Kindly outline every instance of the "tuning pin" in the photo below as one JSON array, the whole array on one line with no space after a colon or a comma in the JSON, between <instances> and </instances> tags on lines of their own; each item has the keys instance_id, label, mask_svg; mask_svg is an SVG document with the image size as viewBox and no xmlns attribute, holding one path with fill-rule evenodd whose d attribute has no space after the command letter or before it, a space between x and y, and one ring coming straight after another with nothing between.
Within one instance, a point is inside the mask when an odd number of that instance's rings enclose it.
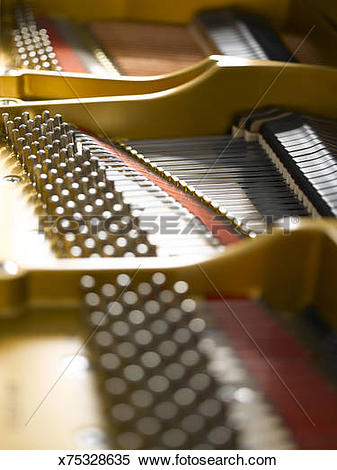
<instances>
[{"instance_id":1,"label":"tuning pin","mask_svg":"<svg viewBox=\"0 0 337 470\"><path fill-rule=\"evenodd\" d=\"M45 145L44 149L46 157L47 158L51 158L51 156L53 153L53 146L49 144ZM48 142L48 139L47 140Z\"/></svg>"},{"instance_id":2,"label":"tuning pin","mask_svg":"<svg viewBox=\"0 0 337 470\"><path fill-rule=\"evenodd\" d=\"M99 160L98 158L93 156L92 158L91 156L90 162L91 170L93 171L97 171L99 167Z\"/></svg>"},{"instance_id":3,"label":"tuning pin","mask_svg":"<svg viewBox=\"0 0 337 470\"><path fill-rule=\"evenodd\" d=\"M8 141L9 144L12 145L13 145L13 138L14 122L10 120L8 120L7 123Z\"/></svg>"},{"instance_id":4,"label":"tuning pin","mask_svg":"<svg viewBox=\"0 0 337 470\"><path fill-rule=\"evenodd\" d=\"M67 164L68 171L72 172L73 170L76 166L76 162L75 158L71 157L69 158L68 158L66 162Z\"/></svg>"},{"instance_id":5,"label":"tuning pin","mask_svg":"<svg viewBox=\"0 0 337 470\"><path fill-rule=\"evenodd\" d=\"M73 130L69 130L65 133L67 134L68 143L71 143L75 145L74 131Z\"/></svg>"},{"instance_id":6,"label":"tuning pin","mask_svg":"<svg viewBox=\"0 0 337 470\"><path fill-rule=\"evenodd\" d=\"M72 172L68 171L64 176L64 179L65 185L67 188L71 186L71 185L74 181L74 176Z\"/></svg>"},{"instance_id":7,"label":"tuning pin","mask_svg":"<svg viewBox=\"0 0 337 470\"><path fill-rule=\"evenodd\" d=\"M87 196L83 192L79 192L80 190L76 193L75 198L75 199L79 208L83 209L87 201ZM71 185L72 187L72 184Z\"/></svg>"},{"instance_id":8,"label":"tuning pin","mask_svg":"<svg viewBox=\"0 0 337 470\"><path fill-rule=\"evenodd\" d=\"M60 205L60 200L58 195L57 194L53 194L48 198L46 198L45 203L51 213L53 214L58 206Z\"/></svg>"},{"instance_id":9,"label":"tuning pin","mask_svg":"<svg viewBox=\"0 0 337 470\"><path fill-rule=\"evenodd\" d=\"M47 61L47 60L42 63L42 68L47 70L51 69L51 65L49 61Z\"/></svg>"},{"instance_id":10,"label":"tuning pin","mask_svg":"<svg viewBox=\"0 0 337 470\"><path fill-rule=\"evenodd\" d=\"M52 132L48 130L47 129L46 136L48 145L52 145L53 143L53 132Z\"/></svg>"},{"instance_id":11,"label":"tuning pin","mask_svg":"<svg viewBox=\"0 0 337 470\"><path fill-rule=\"evenodd\" d=\"M23 148L25 145L25 139L23 137L19 137L18 139L17 146L17 151L19 158L20 162L22 162Z\"/></svg>"},{"instance_id":12,"label":"tuning pin","mask_svg":"<svg viewBox=\"0 0 337 470\"><path fill-rule=\"evenodd\" d=\"M60 146L61 148L65 148L66 150L68 143L68 139L66 135L65 134L61 134L63 135L60 135Z\"/></svg>"},{"instance_id":13,"label":"tuning pin","mask_svg":"<svg viewBox=\"0 0 337 470\"><path fill-rule=\"evenodd\" d=\"M53 135L53 139L56 139L60 141L61 135L61 128L58 126L54 126Z\"/></svg>"},{"instance_id":14,"label":"tuning pin","mask_svg":"<svg viewBox=\"0 0 337 470\"><path fill-rule=\"evenodd\" d=\"M86 160L90 160L92 155L91 154L90 150L89 149L84 147L82 150L83 159Z\"/></svg>"},{"instance_id":15,"label":"tuning pin","mask_svg":"<svg viewBox=\"0 0 337 470\"><path fill-rule=\"evenodd\" d=\"M74 180L79 183L83 174L82 170L83 169L79 167L75 167L72 171L74 176Z\"/></svg>"},{"instance_id":16,"label":"tuning pin","mask_svg":"<svg viewBox=\"0 0 337 470\"><path fill-rule=\"evenodd\" d=\"M25 135L26 143L27 146L31 146L33 141L33 134L29 132L28 131Z\"/></svg>"},{"instance_id":17,"label":"tuning pin","mask_svg":"<svg viewBox=\"0 0 337 470\"><path fill-rule=\"evenodd\" d=\"M19 127L22 123L21 117L18 117L18 116L14 118L14 124L16 128L20 128Z\"/></svg>"},{"instance_id":18,"label":"tuning pin","mask_svg":"<svg viewBox=\"0 0 337 470\"><path fill-rule=\"evenodd\" d=\"M59 196L55 194L55 191L53 185L49 183L48 183L43 187L42 192L42 198L51 213L53 214L57 213L57 208L61 206L62 205L62 201L61 201Z\"/></svg>"},{"instance_id":19,"label":"tuning pin","mask_svg":"<svg viewBox=\"0 0 337 470\"><path fill-rule=\"evenodd\" d=\"M59 195L61 195L62 189L65 187L65 183L63 178L59 177L54 180L54 185L55 193Z\"/></svg>"},{"instance_id":20,"label":"tuning pin","mask_svg":"<svg viewBox=\"0 0 337 470\"><path fill-rule=\"evenodd\" d=\"M51 168L49 172L48 173L48 178L50 183L54 183L54 182L58 177L58 170L55 168Z\"/></svg>"},{"instance_id":21,"label":"tuning pin","mask_svg":"<svg viewBox=\"0 0 337 470\"><path fill-rule=\"evenodd\" d=\"M39 165L40 164L42 164L42 161L46 158L45 151L43 150L38 150L38 152L36 153Z\"/></svg>"},{"instance_id":22,"label":"tuning pin","mask_svg":"<svg viewBox=\"0 0 337 470\"><path fill-rule=\"evenodd\" d=\"M43 123L47 124L48 119L49 121L50 115L50 114L48 110L44 110L42 114Z\"/></svg>"},{"instance_id":23,"label":"tuning pin","mask_svg":"<svg viewBox=\"0 0 337 470\"><path fill-rule=\"evenodd\" d=\"M89 177L89 173L91 172L91 165L90 161L85 160L82 162L82 166L83 174ZM81 156L84 158L86 158L83 155Z\"/></svg>"},{"instance_id":24,"label":"tuning pin","mask_svg":"<svg viewBox=\"0 0 337 470\"><path fill-rule=\"evenodd\" d=\"M60 153L60 141L57 139L53 141L52 145L53 153Z\"/></svg>"},{"instance_id":25,"label":"tuning pin","mask_svg":"<svg viewBox=\"0 0 337 470\"><path fill-rule=\"evenodd\" d=\"M62 115L60 114L55 114L55 117L54 118L56 126L61 127L62 123Z\"/></svg>"},{"instance_id":26,"label":"tuning pin","mask_svg":"<svg viewBox=\"0 0 337 470\"><path fill-rule=\"evenodd\" d=\"M40 149L39 142L37 141L33 141L31 145L31 149L32 153L36 155Z\"/></svg>"},{"instance_id":27,"label":"tuning pin","mask_svg":"<svg viewBox=\"0 0 337 470\"><path fill-rule=\"evenodd\" d=\"M61 148L59 154L60 163L61 162L66 163L68 159L67 151L63 148Z\"/></svg>"},{"instance_id":28,"label":"tuning pin","mask_svg":"<svg viewBox=\"0 0 337 470\"><path fill-rule=\"evenodd\" d=\"M97 176L95 172L90 173L87 177L88 177L89 186L91 187L95 187L96 185L97 180Z\"/></svg>"},{"instance_id":29,"label":"tuning pin","mask_svg":"<svg viewBox=\"0 0 337 470\"><path fill-rule=\"evenodd\" d=\"M47 140L45 136L43 135L41 135L38 140L40 148L43 149L44 149L45 145L46 147L47 141Z\"/></svg>"},{"instance_id":30,"label":"tuning pin","mask_svg":"<svg viewBox=\"0 0 337 470\"><path fill-rule=\"evenodd\" d=\"M69 185L69 189L71 197L75 200L80 191L80 184L78 182L74 181Z\"/></svg>"},{"instance_id":31,"label":"tuning pin","mask_svg":"<svg viewBox=\"0 0 337 470\"><path fill-rule=\"evenodd\" d=\"M40 134L40 128L38 127L34 127L32 131L33 137L34 140L37 141L39 140Z\"/></svg>"},{"instance_id":32,"label":"tuning pin","mask_svg":"<svg viewBox=\"0 0 337 470\"><path fill-rule=\"evenodd\" d=\"M54 119L52 118L48 118L47 123L46 121L47 126L47 130L52 133L54 128Z\"/></svg>"},{"instance_id":33,"label":"tuning pin","mask_svg":"<svg viewBox=\"0 0 337 470\"><path fill-rule=\"evenodd\" d=\"M8 131L7 124L9 120L9 114L7 113L2 113L3 123L6 134L8 134Z\"/></svg>"},{"instance_id":34,"label":"tuning pin","mask_svg":"<svg viewBox=\"0 0 337 470\"><path fill-rule=\"evenodd\" d=\"M77 209L76 202L72 200L67 200L65 204L65 215L69 215L69 216L75 213Z\"/></svg>"},{"instance_id":35,"label":"tuning pin","mask_svg":"<svg viewBox=\"0 0 337 470\"><path fill-rule=\"evenodd\" d=\"M30 118L29 113L30 112L26 112L26 111L22 113L22 120L25 125L27 125Z\"/></svg>"},{"instance_id":36,"label":"tuning pin","mask_svg":"<svg viewBox=\"0 0 337 470\"><path fill-rule=\"evenodd\" d=\"M70 143L66 146L67 150L67 154L69 158L72 157L74 157L75 154L74 149L74 144Z\"/></svg>"},{"instance_id":37,"label":"tuning pin","mask_svg":"<svg viewBox=\"0 0 337 470\"><path fill-rule=\"evenodd\" d=\"M29 146L23 146L22 153L22 163L26 169L27 166L27 160L31 153L31 150Z\"/></svg>"},{"instance_id":38,"label":"tuning pin","mask_svg":"<svg viewBox=\"0 0 337 470\"><path fill-rule=\"evenodd\" d=\"M16 128L14 128L12 134L13 138L13 142L12 143L14 151L17 153L18 149L17 144L18 138L20 137L19 130Z\"/></svg>"},{"instance_id":39,"label":"tuning pin","mask_svg":"<svg viewBox=\"0 0 337 470\"><path fill-rule=\"evenodd\" d=\"M52 162L52 166L55 168L57 168L61 161L60 159L60 155L57 153L52 153L49 158Z\"/></svg>"},{"instance_id":40,"label":"tuning pin","mask_svg":"<svg viewBox=\"0 0 337 470\"><path fill-rule=\"evenodd\" d=\"M51 159L47 158L41 162L43 171L44 173L48 174L48 173L52 168L52 163Z\"/></svg>"},{"instance_id":41,"label":"tuning pin","mask_svg":"<svg viewBox=\"0 0 337 470\"><path fill-rule=\"evenodd\" d=\"M106 177L106 173L104 169L102 168L98 168L97 171L97 182L104 182Z\"/></svg>"},{"instance_id":42,"label":"tuning pin","mask_svg":"<svg viewBox=\"0 0 337 470\"><path fill-rule=\"evenodd\" d=\"M57 166L57 169L59 177L62 178L66 174L67 170L67 164L64 162L60 161Z\"/></svg>"},{"instance_id":43,"label":"tuning pin","mask_svg":"<svg viewBox=\"0 0 337 470\"><path fill-rule=\"evenodd\" d=\"M43 190L44 186L48 183L48 175L46 174L38 167L34 173L35 179L36 188L38 192L42 195L43 195Z\"/></svg>"},{"instance_id":44,"label":"tuning pin","mask_svg":"<svg viewBox=\"0 0 337 470\"><path fill-rule=\"evenodd\" d=\"M39 114L38 113L35 117L34 122L34 127L40 129L42 124L42 116Z\"/></svg>"},{"instance_id":45,"label":"tuning pin","mask_svg":"<svg viewBox=\"0 0 337 470\"><path fill-rule=\"evenodd\" d=\"M67 135L69 131L69 126L67 122L62 122L60 128L61 126L61 131L62 135Z\"/></svg>"},{"instance_id":46,"label":"tuning pin","mask_svg":"<svg viewBox=\"0 0 337 470\"><path fill-rule=\"evenodd\" d=\"M84 163L83 160L83 156L80 154L76 154L75 156L77 165L81 167L81 169Z\"/></svg>"},{"instance_id":47,"label":"tuning pin","mask_svg":"<svg viewBox=\"0 0 337 470\"><path fill-rule=\"evenodd\" d=\"M19 127L19 133L21 137L24 137L27 131L27 128L25 124L21 124Z\"/></svg>"},{"instance_id":48,"label":"tuning pin","mask_svg":"<svg viewBox=\"0 0 337 470\"><path fill-rule=\"evenodd\" d=\"M47 131L47 127L46 123L43 122L40 127L41 132L41 136L46 136Z\"/></svg>"},{"instance_id":49,"label":"tuning pin","mask_svg":"<svg viewBox=\"0 0 337 470\"><path fill-rule=\"evenodd\" d=\"M27 171L30 178L32 180L34 176L33 170L37 163L38 163L37 156L35 155L30 155L27 160Z\"/></svg>"},{"instance_id":50,"label":"tuning pin","mask_svg":"<svg viewBox=\"0 0 337 470\"><path fill-rule=\"evenodd\" d=\"M28 119L26 125L27 127L27 131L31 133L32 133L34 126L34 121L32 119Z\"/></svg>"}]
</instances>

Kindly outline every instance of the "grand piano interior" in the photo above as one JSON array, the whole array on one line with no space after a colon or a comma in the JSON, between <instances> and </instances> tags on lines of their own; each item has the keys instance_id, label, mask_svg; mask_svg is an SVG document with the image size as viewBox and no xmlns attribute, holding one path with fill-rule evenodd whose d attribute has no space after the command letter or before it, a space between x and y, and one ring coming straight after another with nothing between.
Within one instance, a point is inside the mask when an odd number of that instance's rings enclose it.
<instances>
[{"instance_id":1,"label":"grand piano interior","mask_svg":"<svg viewBox=\"0 0 337 470\"><path fill-rule=\"evenodd\" d=\"M34 1L28 11L25 5L5 1L7 45L2 52L0 163L0 226L1 240L0 301L1 341L0 352L1 404L5 418L0 423L0 449L334 449L337 438L336 300L337 226L337 106L335 90L337 75L333 56L336 32L330 12L314 2L237 2L229 14L226 1L165 2L143 1L95 2L97 7L89 9L89 2ZM221 50L223 33L233 50ZM38 54L32 40L47 49Z\"/></svg>"}]
</instances>

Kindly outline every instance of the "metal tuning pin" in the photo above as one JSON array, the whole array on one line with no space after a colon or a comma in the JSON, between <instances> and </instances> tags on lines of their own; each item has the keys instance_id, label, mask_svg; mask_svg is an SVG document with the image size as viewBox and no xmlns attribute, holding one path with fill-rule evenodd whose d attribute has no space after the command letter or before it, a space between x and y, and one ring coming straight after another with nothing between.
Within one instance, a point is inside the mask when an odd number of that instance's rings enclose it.
<instances>
[{"instance_id":1,"label":"metal tuning pin","mask_svg":"<svg viewBox=\"0 0 337 470\"><path fill-rule=\"evenodd\" d=\"M87 139L87 146L82 141L79 153L76 141L76 134L63 119L60 113L52 117L47 110L31 119L27 111L11 120L7 112L2 116L8 143L26 171L33 186L39 195L41 204L49 215L59 217L59 227L64 223L71 224L71 219L79 214L82 218L81 232L69 236L69 227L66 231L49 230L49 237L59 256L78 257L99 256L103 257L118 256L154 256L156 252L154 245L149 242L145 232L137 226L137 220L131 221L131 207L124 202L122 194L116 190L113 183L108 181L104 167L100 166L99 158L92 155L88 147L91 139ZM125 231L125 216L134 225L132 238ZM115 224L107 223L107 212L109 217L114 219ZM32 121L34 125L27 125Z\"/></svg>"},{"instance_id":2,"label":"metal tuning pin","mask_svg":"<svg viewBox=\"0 0 337 470\"><path fill-rule=\"evenodd\" d=\"M58 255L62 246L68 250L62 256L74 256L129 257L140 257L181 255L188 256L199 252L204 256L222 250L223 246L207 227L181 203L171 196L155 181L143 174L141 168L134 167L136 151L129 155L115 145L106 145L95 138L68 125L60 114L53 116L46 110L34 117L26 113L12 118L8 115L4 115L4 126L9 144L29 174L33 186L39 192L41 203L51 216L71 218L79 212L83 217L85 230L64 242L65 233L49 232L61 242L52 244L58 247ZM45 196L40 182L33 179L40 174L47 175L47 181L52 185L54 193L59 198L57 208L49 193ZM166 217L176 220L178 237L173 237L161 229L162 220ZM200 232L181 234L191 223L198 225ZM154 218L157 229L151 234L147 228L148 217ZM162 169L157 165L154 172L161 175ZM40 165L38 171L34 171L35 165ZM33 159L28 160L29 155L34 155Z\"/></svg>"},{"instance_id":3,"label":"metal tuning pin","mask_svg":"<svg viewBox=\"0 0 337 470\"><path fill-rule=\"evenodd\" d=\"M61 69L50 41L47 31L43 28L39 28L31 8L27 5L17 5L15 11L16 29L12 31L12 41L14 54L16 59L15 63L16 67L39 70L49 70L60 71ZM35 121L37 128L40 124ZM27 121L24 122L27 126Z\"/></svg>"},{"instance_id":4,"label":"metal tuning pin","mask_svg":"<svg viewBox=\"0 0 337 470\"><path fill-rule=\"evenodd\" d=\"M226 424L228 404L220 400L220 386L209 370L207 356L198 346L206 326L204 319L200 316L198 303L188 295L189 286L184 280L171 284L163 273L157 272L137 283L133 282L129 275L121 273L107 283L89 275L82 276L81 282L84 298L85 323L92 335L91 345L93 365L100 379L102 398L119 449L128 448L132 439L133 448L146 449L162 448L171 449L235 449L236 432Z\"/></svg>"}]
</instances>

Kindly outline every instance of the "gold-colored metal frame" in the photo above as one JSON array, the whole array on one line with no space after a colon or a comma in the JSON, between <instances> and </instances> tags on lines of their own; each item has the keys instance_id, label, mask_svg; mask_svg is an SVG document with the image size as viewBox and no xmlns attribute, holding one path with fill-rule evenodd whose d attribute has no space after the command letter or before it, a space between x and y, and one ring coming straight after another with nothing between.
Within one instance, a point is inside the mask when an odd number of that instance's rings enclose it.
<instances>
[{"instance_id":1,"label":"gold-colored metal frame","mask_svg":"<svg viewBox=\"0 0 337 470\"><path fill-rule=\"evenodd\" d=\"M194 78L172 88L152 93L102 97L98 98L83 98L36 101L21 102L2 107L2 112L20 113L26 110L37 113L47 108L53 113L62 112L67 121L76 123L81 128L116 139L130 138L131 139L171 137L215 134L230 130L233 120L238 113L268 105L272 105L289 108L299 112L321 116L332 119L336 118L336 96L334 92L337 76L337 69L327 67L293 64L284 65L278 62L269 63L260 60L253 66L243 59L220 56L212 56L212 65ZM61 87L63 79L59 77Z\"/></svg>"},{"instance_id":2,"label":"gold-colored metal frame","mask_svg":"<svg viewBox=\"0 0 337 470\"><path fill-rule=\"evenodd\" d=\"M246 110L267 105L284 106L301 112L336 118L336 107L335 89L337 69L293 64L286 67L280 63L251 66L241 59L237 59L234 66L232 57L214 56L212 66L188 82L168 90L149 94L110 97L44 101L31 101L1 107L0 111L18 114L27 110L36 114L47 108L53 113L62 112L66 121L110 139L133 138L153 138L215 134L229 131L235 115ZM262 295L274 305L289 310L299 310L319 296L325 316L334 319L335 301L330 294L324 299L319 292L335 278L335 263L330 264L329 259L333 259L334 245L328 222L305 224L306 229L295 231L290 237L279 234L241 243L236 247L228 249L228 253L209 262L208 266L215 266L211 276L217 279L219 289L225 294ZM113 270L136 269L137 262L121 260L70 260L42 259L37 256L34 262L27 265L5 254L18 252L13 245L15 238L9 235L2 251L2 260L14 260L22 271L20 275L3 279L1 286L1 305L3 310L10 306L17 309L26 302L39 305L78 304L78 293L73 293L80 274L86 270ZM192 279L198 271L196 266L186 264L184 260L170 261L155 259L142 262L142 269L148 266L155 269L172 267L172 274L185 272ZM310 270L302 267L302 260L312 260L312 254L317 242L325 245L324 250L332 250L331 256L326 261L326 270L318 271L317 260ZM21 190L20 185L13 185L5 207L16 207L14 201L20 198ZM6 225L1 231L9 233L10 218L2 216L2 220ZM265 278L260 273L272 265L276 272L269 271ZM296 261L293 256L295 252L303 254ZM281 283L282 264L286 261ZM197 282L198 288L202 289L202 283ZM302 280L306 288L300 287ZM290 269L291 262L296 264Z\"/></svg>"},{"instance_id":3,"label":"gold-colored metal frame","mask_svg":"<svg viewBox=\"0 0 337 470\"><path fill-rule=\"evenodd\" d=\"M90 21L107 19L126 21L151 21L163 23L188 24L199 11L212 8L218 8L233 7L233 2L229 0L186 0L182 3L177 0L164 0L160 2L153 0L120 0L112 2L108 0L97 0L94 10L90 0L74 0L70 2L65 0L51 0L47 2L40 0L33 0L31 4L38 15L43 14L62 16L75 21ZM334 50L337 38L337 32L324 12L316 5L306 0L283 0L276 2L265 0L254 1L248 0L236 0L234 6L245 11L261 15L267 19L276 30L281 30L285 29L296 30L299 40L310 43L312 50L320 56L322 65L337 66L337 55ZM10 24L10 16L15 0L5 0L3 4L4 22ZM7 63L10 63L9 52L0 48L1 56L0 67L8 69ZM51 76L49 72L42 72L42 77L44 74ZM247 61L253 65L254 61ZM55 97L52 91L51 98ZM88 74L88 78L93 75ZM217 51L208 51L212 53ZM101 92L98 96L102 96Z\"/></svg>"},{"instance_id":4,"label":"gold-colored metal frame","mask_svg":"<svg viewBox=\"0 0 337 470\"><path fill-rule=\"evenodd\" d=\"M12 71L7 75L0 75L0 95L3 99L7 98L25 101L40 100L67 99L74 99L90 97L117 96L153 93L173 88L187 82L212 68L217 59L209 57L193 66L173 74L157 77L129 77L121 76L117 78L100 77L86 74L59 72L40 72L29 70Z\"/></svg>"}]
</instances>

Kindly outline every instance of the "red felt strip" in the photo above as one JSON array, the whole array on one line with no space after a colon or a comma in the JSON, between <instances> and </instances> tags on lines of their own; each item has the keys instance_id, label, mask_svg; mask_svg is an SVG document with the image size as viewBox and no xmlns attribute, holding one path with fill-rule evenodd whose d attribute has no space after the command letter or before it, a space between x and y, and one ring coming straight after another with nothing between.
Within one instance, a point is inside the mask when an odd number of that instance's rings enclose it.
<instances>
[{"instance_id":1,"label":"red felt strip","mask_svg":"<svg viewBox=\"0 0 337 470\"><path fill-rule=\"evenodd\" d=\"M337 439L337 389L319 369L308 350L289 332L280 323L264 306L251 300L244 300L228 299L225 303L220 300L209 300L209 309L215 316L246 368L256 381L288 425L299 447L303 449L336 449Z\"/></svg>"},{"instance_id":2,"label":"red felt strip","mask_svg":"<svg viewBox=\"0 0 337 470\"><path fill-rule=\"evenodd\" d=\"M62 71L66 72L81 73L88 73L88 71L79 58L76 53L71 47L64 39L58 29L54 21L50 18L43 17L38 19L39 27L44 28L47 30L52 45L60 66L62 67Z\"/></svg>"},{"instance_id":3,"label":"red felt strip","mask_svg":"<svg viewBox=\"0 0 337 470\"><path fill-rule=\"evenodd\" d=\"M239 241L240 239L238 235L232 232L228 225L222 219L222 217L216 215L214 211L206 207L196 199L154 173L146 168L144 165L135 161L125 152L115 147L105 143L91 136L98 144L105 148L110 152L112 152L127 165L146 177L167 193L195 216L199 218L206 227L225 245Z\"/></svg>"}]
</instances>

